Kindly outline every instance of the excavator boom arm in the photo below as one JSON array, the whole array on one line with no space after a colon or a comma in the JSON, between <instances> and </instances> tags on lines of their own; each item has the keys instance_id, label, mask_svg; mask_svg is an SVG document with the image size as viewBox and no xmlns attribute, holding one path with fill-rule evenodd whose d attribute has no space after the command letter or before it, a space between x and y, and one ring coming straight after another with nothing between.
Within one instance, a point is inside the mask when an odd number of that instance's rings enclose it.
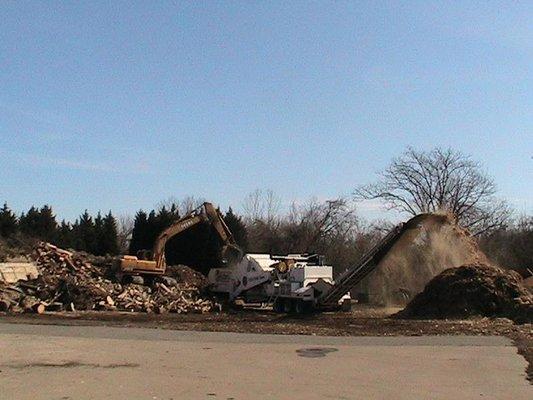
<instances>
[{"instance_id":1,"label":"excavator boom arm","mask_svg":"<svg viewBox=\"0 0 533 400\"><path fill-rule=\"evenodd\" d=\"M207 220L203 214L194 215L196 214L191 214L183 218L182 218L164 230L158 237L154 245L153 254L154 260L156 261L158 268L164 269L165 263L165 248L166 244L171 238L196 225Z\"/></svg>"},{"instance_id":2,"label":"excavator boom arm","mask_svg":"<svg viewBox=\"0 0 533 400\"><path fill-rule=\"evenodd\" d=\"M203 207L208 220L214 227L223 243L227 244L236 245L236 243L232 233L227 225L224 220L222 215L220 211L214 207L211 203L204 203Z\"/></svg>"},{"instance_id":3,"label":"excavator boom arm","mask_svg":"<svg viewBox=\"0 0 533 400\"><path fill-rule=\"evenodd\" d=\"M199 207L163 231L158 237L154 246L154 258L159 269L164 269L165 265L165 245L171 238L192 227L200 223L205 222L210 223L215 229L224 245L223 253L230 253L226 250L232 250L237 257L242 257L242 252L237 245L232 233L223 218L221 212L210 203L206 202Z\"/></svg>"},{"instance_id":4,"label":"excavator boom arm","mask_svg":"<svg viewBox=\"0 0 533 400\"><path fill-rule=\"evenodd\" d=\"M205 202L199 207L174 223L160 233L155 242L153 249L153 256L146 259L144 257L140 259L133 256L124 256L121 260L121 269L123 273L135 274L136 273L145 273L160 274L164 273L166 267L165 254L165 248L166 244L170 239L194 226L203 223L209 223L214 227L221 240L224 245L222 252L223 257L234 257L238 258L242 257L242 250L238 247L230 230L226 224L221 213L210 203Z\"/></svg>"}]
</instances>

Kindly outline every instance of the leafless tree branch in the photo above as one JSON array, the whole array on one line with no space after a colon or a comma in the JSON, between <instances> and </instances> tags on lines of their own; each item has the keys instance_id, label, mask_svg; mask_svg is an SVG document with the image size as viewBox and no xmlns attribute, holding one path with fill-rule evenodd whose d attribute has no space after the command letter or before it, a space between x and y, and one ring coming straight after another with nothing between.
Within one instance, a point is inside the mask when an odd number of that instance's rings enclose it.
<instances>
[{"instance_id":1,"label":"leafless tree branch","mask_svg":"<svg viewBox=\"0 0 533 400\"><path fill-rule=\"evenodd\" d=\"M400 157L393 159L391 163L379 176L379 182L358 187L355 191L355 199L381 199L389 209L395 209L413 215L426 212L447 211L453 213L462 224L470 229L477 235L505 225L510 213L507 204L495 197L496 187L493 180L484 173L480 165L469 157L457 151L437 148L427 152L417 151L409 147Z\"/></svg>"}]
</instances>

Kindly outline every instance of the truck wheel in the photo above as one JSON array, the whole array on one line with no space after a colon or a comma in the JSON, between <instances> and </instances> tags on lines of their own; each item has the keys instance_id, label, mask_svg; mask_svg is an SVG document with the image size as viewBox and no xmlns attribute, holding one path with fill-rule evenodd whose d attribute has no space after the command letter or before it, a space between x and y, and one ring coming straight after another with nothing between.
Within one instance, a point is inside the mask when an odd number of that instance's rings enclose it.
<instances>
[{"instance_id":1,"label":"truck wheel","mask_svg":"<svg viewBox=\"0 0 533 400\"><path fill-rule=\"evenodd\" d=\"M341 305L341 311L344 312L351 312L352 307L351 300L352 299L344 299Z\"/></svg>"},{"instance_id":2,"label":"truck wheel","mask_svg":"<svg viewBox=\"0 0 533 400\"><path fill-rule=\"evenodd\" d=\"M309 301L297 300L295 306L295 312L300 315L309 314L311 311L311 305Z\"/></svg>"},{"instance_id":3,"label":"truck wheel","mask_svg":"<svg viewBox=\"0 0 533 400\"><path fill-rule=\"evenodd\" d=\"M283 312L289 314L287 313L291 313L294 310L293 303L292 299L285 299L283 302Z\"/></svg>"},{"instance_id":4,"label":"truck wheel","mask_svg":"<svg viewBox=\"0 0 533 400\"><path fill-rule=\"evenodd\" d=\"M273 311L276 313L282 313L283 311L283 303L282 299L276 299L273 304Z\"/></svg>"}]
</instances>

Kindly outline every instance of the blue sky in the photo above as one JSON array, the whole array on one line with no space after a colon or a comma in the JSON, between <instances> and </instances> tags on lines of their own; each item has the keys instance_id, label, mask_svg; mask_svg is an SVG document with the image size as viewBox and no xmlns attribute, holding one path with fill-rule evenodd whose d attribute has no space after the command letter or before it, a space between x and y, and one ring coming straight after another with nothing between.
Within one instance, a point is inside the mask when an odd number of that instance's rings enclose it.
<instances>
[{"instance_id":1,"label":"blue sky","mask_svg":"<svg viewBox=\"0 0 533 400\"><path fill-rule=\"evenodd\" d=\"M502 196L521 212L533 212L533 2L299 2L16 2L0 4L0 201L6 201L18 212L35 205L51 204L61 218L74 219L83 209L133 213L140 208L151 208L168 197L200 196L225 206L241 207L244 196L255 189L272 189L287 203L315 196L322 200L350 193L356 185L374 180L376 173L409 145L416 148L451 147L473 155L496 180ZM382 215L370 204L360 208L364 216Z\"/></svg>"}]
</instances>

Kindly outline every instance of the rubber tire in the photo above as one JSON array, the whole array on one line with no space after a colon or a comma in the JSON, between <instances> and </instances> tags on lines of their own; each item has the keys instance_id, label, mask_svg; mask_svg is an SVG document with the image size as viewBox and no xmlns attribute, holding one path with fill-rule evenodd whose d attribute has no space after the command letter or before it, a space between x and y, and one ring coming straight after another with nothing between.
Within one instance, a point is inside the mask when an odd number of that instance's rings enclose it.
<instances>
[{"instance_id":1,"label":"rubber tire","mask_svg":"<svg viewBox=\"0 0 533 400\"><path fill-rule=\"evenodd\" d=\"M295 313L301 315L303 315L310 314L311 310L311 304L309 301L297 300L295 304Z\"/></svg>"},{"instance_id":2,"label":"rubber tire","mask_svg":"<svg viewBox=\"0 0 533 400\"><path fill-rule=\"evenodd\" d=\"M275 300L273 306L273 311L276 313L283 313L283 303L282 299L279 299L279 298Z\"/></svg>"},{"instance_id":3,"label":"rubber tire","mask_svg":"<svg viewBox=\"0 0 533 400\"><path fill-rule=\"evenodd\" d=\"M288 298L283 300L283 312L288 314L294 311L294 303L292 299L288 299Z\"/></svg>"},{"instance_id":4,"label":"rubber tire","mask_svg":"<svg viewBox=\"0 0 533 400\"><path fill-rule=\"evenodd\" d=\"M351 300L344 300L340 307L341 311L344 312L351 312L352 308Z\"/></svg>"}]
</instances>

